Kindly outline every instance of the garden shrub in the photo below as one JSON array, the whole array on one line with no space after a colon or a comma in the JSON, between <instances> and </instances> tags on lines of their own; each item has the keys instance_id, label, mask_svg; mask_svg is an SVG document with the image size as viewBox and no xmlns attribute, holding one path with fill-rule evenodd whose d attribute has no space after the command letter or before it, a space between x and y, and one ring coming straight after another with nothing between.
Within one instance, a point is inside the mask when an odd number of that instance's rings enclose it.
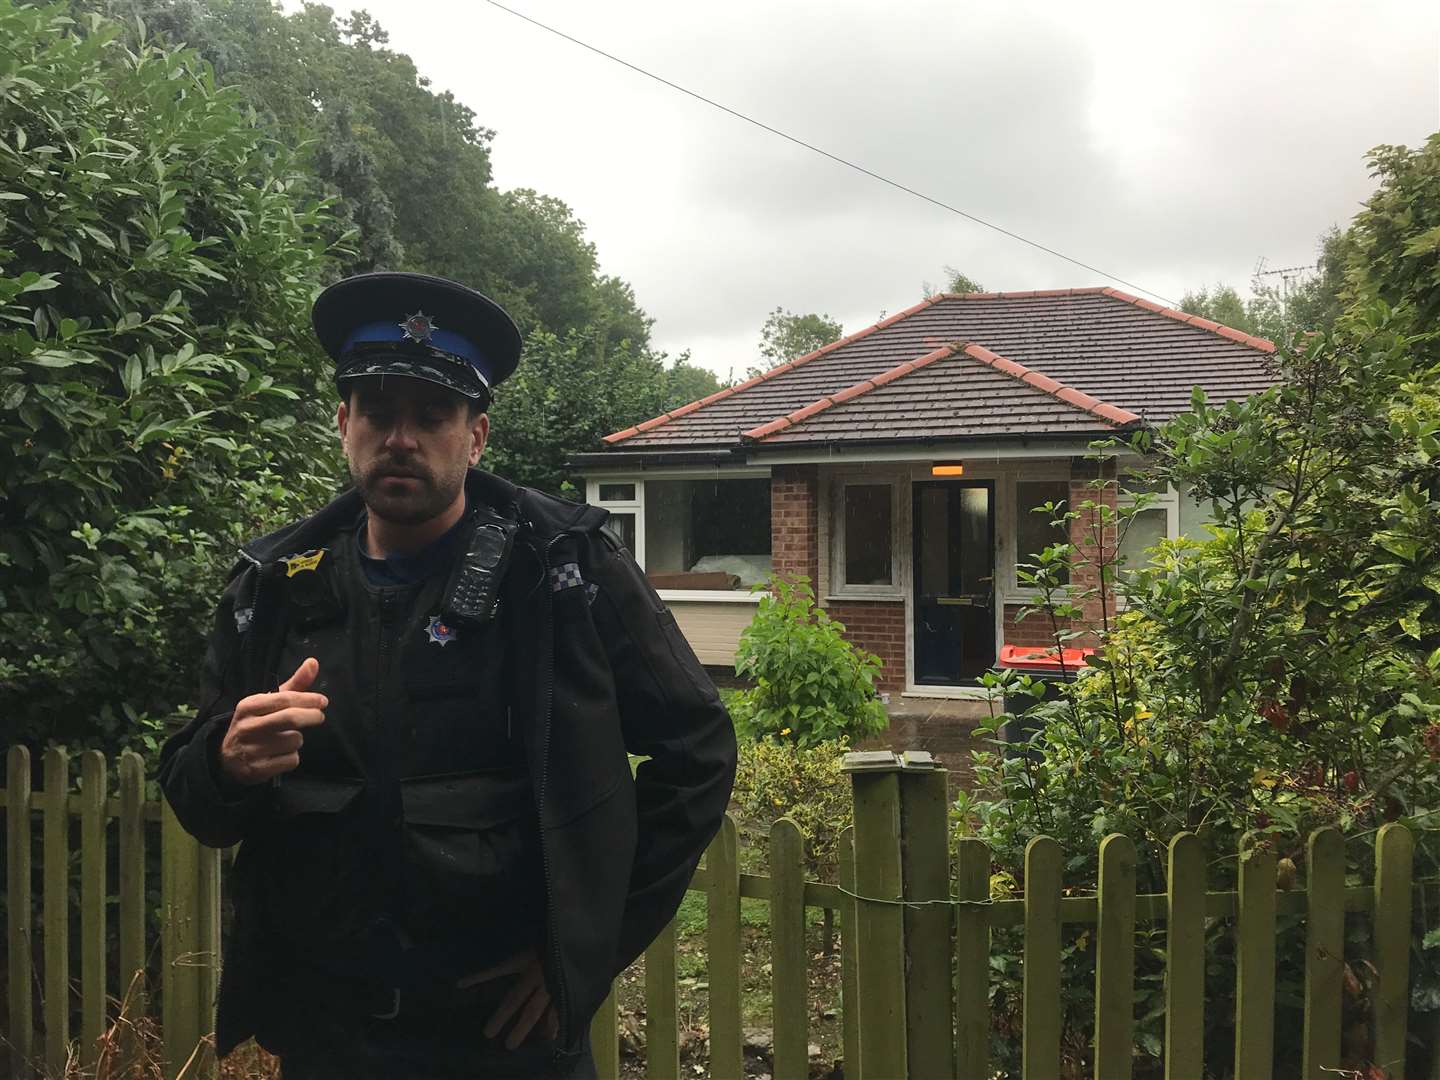
<instances>
[{"instance_id":1,"label":"garden shrub","mask_svg":"<svg viewBox=\"0 0 1440 1080\"><path fill-rule=\"evenodd\" d=\"M732 800L746 834L746 846L767 851L770 824L783 816L793 821L804 835L807 871L819 880L836 881L839 834L853 822L850 779L842 770L843 757L849 747L845 740L832 740L805 747L786 741L764 738L754 742L741 740Z\"/></svg>"},{"instance_id":2,"label":"garden shrub","mask_svg":"<svg viewBox=\"0 0 1440 1080\"><path fill-rule=\"evenodd\" d=\"M791 580L775 575L757 589L764 589L755 618L741 635L736 658L736 673L754 680L754 686L733 698L732 718L742 735L754 739L770 736L790 740L803 748L838 739L853 741L885 730L889 718L873 684L881 665L878 658L844 639L844 626L816 605L807 577Z\"/></svg>"},{"instance_id":3,"label":"garden shrub","mask_svg":"<svg viewBox=\"0 0 1440 1080\"><path fill-rule=\"evenodd\" d=\"M340 469L328 365L309 329L310 296L327 272L331 218L288 149L262 134L235 91L217 90L210 68L189 51L125 43L118 25L94 15L72 20L66 4L19 5L0 0L0 328L0 708L8 741L154 749L160 720L189 700L212 605L241 541L327 499Z\"/></svg>"},{"instance_id":4,"label":"garden shrub","mask_svg":"<svg viewBox=\"0 0 1440 1080\"><path fill-rule=\"evenodd\" d=\"M1164 891L1166 842L1181 829L1195 832L1207 847L1211 889L1233 887L1238 847L1265 844L1281 859L1286 887L1304 887L1306 836L1328 824L1346 831L1350 882L1371 881L1375 831L1387 821L1403 821L1416 831L1416 878L1440 873L1435 827L1440 809L1440 394L1440 357L1431 317L1439 307L1440 137L1418 152L1384 147L1371 157L1383 185L1356 221L1351 285L1355 302L1333 331L1282 344L1274 358L1277 386L1246 401L1213 404L1197 391L1189 413L1127 440L1152 466L1145 486L1170 483L1211 508L1210 538L1163 542L1123 576L1100 544L1059 545L1021 575L1042 597L1030 616L1051 626L1057 645L1069 642L1068 620L1097 595L1067 588L1057 566L1084 560L1125 605L1118 618L1112 603L1099 633L1101 653L1057 703L1045 703L1045 722L1030 756L976 755L976 795L962 793L954 809L958 829L986 839L999 867L1022 880L1024 844L1038 833L1054 836L1067 854L1066 886L1094 889L1098 842L1109 832L1125 832L1137 842L1139 890ZM1155 1069L1163 1035L1163 934L1149 927L1136 937L1138 1072ZM1279 918L1277 1061L1298 1060L1305 927L1297 917ZM1212 1061L1225 1059L1233 1035L1233 948L1229 923L1215 919L1211 925L1205 1037ZM1440 936L1417 909L1411 983L1412 1027L1430 1029L1440 1005ZM1347 929L1346 1008L1358 1016L1366 1009L1368 925L1353 918ZM1122 534L1132 510L1115 511L1099 493L1058 516ZM1066 957L1067 986L1093 980L1094 942ZM1370 1062L1365 1024L1346 1024L1346 1061L1363 1068ZM1084 1047L1094 1016L1078 997L1067 1004L1066 1029ZM1019 987L1001 962L995 992L1008 1001ZM988 681L1013 692L1020 680L1008 674ZM993 736L1006 717L995 715L980 728Z\"/></svg>"}]
</instances>

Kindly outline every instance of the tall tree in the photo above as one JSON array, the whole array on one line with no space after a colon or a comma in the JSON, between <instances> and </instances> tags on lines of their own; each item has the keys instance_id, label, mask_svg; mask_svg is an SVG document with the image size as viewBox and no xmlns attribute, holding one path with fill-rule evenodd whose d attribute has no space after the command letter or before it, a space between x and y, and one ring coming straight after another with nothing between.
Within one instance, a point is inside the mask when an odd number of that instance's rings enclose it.
<instances>
[{"instance_id":1,"label":"tall tree","mask_svg":"<svg viewBox=\"0 0 1440 1080\"><path fill-rule=\"evenodd\" d=\"M843 333L841 324L827 315L814 313L796 314L778 306L771 312L762 328L759 352L773 366L809 353L841 337Z\"/></svg>"}]
</instances>

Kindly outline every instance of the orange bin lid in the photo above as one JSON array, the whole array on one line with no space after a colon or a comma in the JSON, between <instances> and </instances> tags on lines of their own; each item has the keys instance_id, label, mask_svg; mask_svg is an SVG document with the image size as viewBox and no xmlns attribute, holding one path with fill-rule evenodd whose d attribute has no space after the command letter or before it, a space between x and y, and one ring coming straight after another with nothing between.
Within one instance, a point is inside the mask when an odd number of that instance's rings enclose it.
<instances>
[{"instance_id":1,"label":"orange bin lid","mask_svg":"<svg viewBox=\"0 0 1440 1080\"><path fill-rule=\"evenodd\" d=\"M1021 646L1006 644L1001 647L998 660L998 667L1035 671L1058 672L1063 669L1067 671L1075 671L1086 666L1087 658L1095 653L1095 648L1064 648L1057 653L1055 646Z\"/></svg>"}]
</instances>

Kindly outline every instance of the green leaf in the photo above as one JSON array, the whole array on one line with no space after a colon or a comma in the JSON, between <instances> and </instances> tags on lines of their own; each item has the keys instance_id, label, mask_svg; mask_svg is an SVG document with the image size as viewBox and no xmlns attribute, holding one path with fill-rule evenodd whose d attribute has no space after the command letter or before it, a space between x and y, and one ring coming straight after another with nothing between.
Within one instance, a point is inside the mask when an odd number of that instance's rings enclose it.
<instances>
[{"instance_id":1,"label":"green leaf","mask_svg":"<svg viewBox=\"0 0 1440 1080\"><path fill-rule=\"evenodd\" d=\"M18 408L26 396L27 387L21 383L14 383L7 387L0 399L0 407L8 411Z\"/></svg>"}]
</instances>

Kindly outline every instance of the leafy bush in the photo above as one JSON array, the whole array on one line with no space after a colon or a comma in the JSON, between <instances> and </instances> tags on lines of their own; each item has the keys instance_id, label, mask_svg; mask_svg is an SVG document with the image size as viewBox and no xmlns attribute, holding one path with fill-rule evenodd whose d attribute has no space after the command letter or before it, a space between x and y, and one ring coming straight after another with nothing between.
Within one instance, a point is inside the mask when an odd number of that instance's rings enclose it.
<instances>
[{"instance_id":1,"label":"leafy bush","mask_svg":"<svg viewBox=\"0 0 1440 1080\"><path fill-rule=\"evenodd\" d=\"M209 612L239 541L325 499L341 469L333 432L328 365L308 329L309 298L325 271L327 213L287 150L255 128L236 93L216 89L209 67L188 51L124 45L118 26L94 15L75 22L63 3L24 7L0 0L0 39L6 43L0 98L0 644L0 706L13 740L149 748L157 722L189 699Z\"/></svg>"},{"instance_id":2,"label":"leafy bush","mask_svg":"<svg viewBox=\"0 0 1440 1080\"><path fill-rule=\"evenodd\" d=\"M839 834L853 822L850 781L841 768L844 753L850 748L845 740L834 740L803 747L788 741L763 739L753 742L741 741L732 799L747 833L747 845L767 851L769 826L780 817L790 818L804 834L807 869L821 880L836 880Z\"/></svg>"},{"instance_id":3,"label":"leafy bush","mask_svg":"<svg viewBox=\"0 0 1440 1080\"><path fill-rule=\"evenodd\" d=\"M1304 881L1306 836L1317 826L1345 829L1351 882L1371 880L1375 830L1386 821L1402 820L1417 830L1416 876L1432 877L1440 867L1434 824L1440 809L1440 499L1440 359L1428 316L1440 300L1430 223L1440 219L1440 139L1418 153L1386 148L1373 159L1385 183L1357 222L1357 249L1375 262L1350 268L1358 300L1330 333L1309 336L1276 353L1277 387L1247 401L1213 405L1197 392L1190 412L1129 442L1154 465L1148 481L1172 484L1211 506L1211 538L1161 543L1143 565L1118 576L1112 555L1097 543L1056 547L1024 575L1043 597L1034 616L1049 620L1058 646L1069 638L1068 619L1117 590L1126 610L1100 627L1102 653L1062 696L1031 711L1044 722L1031 756L977 755L977 796L961 795L955 818L990 844L1000 867L1020 878L1024 844L1035 834L1053 835L1068 853L1067 886L1094 888L1098 840L1116 830L1135 838L1140 891L1165 889L1165 845L1175 832L1192 830L1208 848L1212 889L1233 885L1237 848L1260 843L1273 849L1289 882ZM1297 1053L1303 926L1294 919L1280 919L1278 1055ZM1211 926L1212 1007L1207 1007L1207 1041L1220 1055L1230 1039L1234 959L1225 924ZM1137 944L1138 1042L1153 1055L1160 1046L1161 969L1142 938ZM1422 947L1438 937L1417 913L1411 1007L1432 1013L1440 1007L1440 952ZM1100 480L1094 498L1061 517L1124 533L1128 512L1115 510ZM1067 590L1056 567L1076 559L1096 564L1085 580L1103 580L1106 592ZM1350 998L1364 997L1364 926L1347 947ZM1093 1018L1079 1001L1068 1011L1067 1026L1082 1046ZM1363 1036L1346 1044L1347 1060L1364 1064L1369 1052ZM1073 955L1077 980L1093 969L1093 948ZM981 727L993 734L1006 717L997 715ZM1012 675L992 683L1017 691Z\"/></svg>"},{"instance_id":4,"label":"leafy bush","mask_svg":"<svg viewBox=\"0 0 1440 1080\"><path fill-rule=\"evenodd\" d=\"M736 658L736 674L753 678L755 685L735 698L732 716L739 731L755 740L767 736L790 739L802 748L837 739L854 740L885 730L889 720L873 682L881 666L878 658L843 638L844 626L816 605L807 578L788 580L776 575L756 589L763 589L756 616L741 636Z\"/></svg>"}]
</instances>

